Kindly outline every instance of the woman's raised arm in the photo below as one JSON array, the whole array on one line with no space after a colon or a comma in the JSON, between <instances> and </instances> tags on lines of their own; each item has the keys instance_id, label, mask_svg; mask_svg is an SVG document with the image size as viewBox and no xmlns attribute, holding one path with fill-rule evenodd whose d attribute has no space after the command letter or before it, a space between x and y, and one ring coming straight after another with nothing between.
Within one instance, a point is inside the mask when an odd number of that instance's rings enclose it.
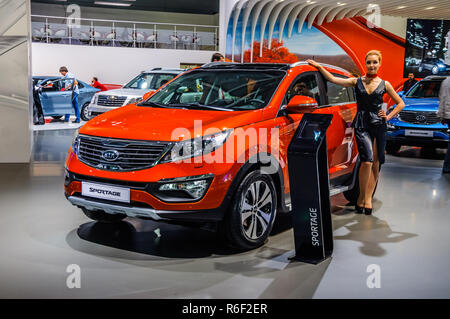
<instances>
[{"instance_id":1,"label":"woman's raised arm","mask_svg":"<svg viewBox=\"0 0 450 319\"><path fill-rule=\"evenodd\" d=\"M349 78L345 78L335 77L320 64L313 60L309 59L306 61L311 65L317 68L325 78L327 80L333 83L346 87L355 87L357 79L355 77Z\"/></svg>"}]
</instances>

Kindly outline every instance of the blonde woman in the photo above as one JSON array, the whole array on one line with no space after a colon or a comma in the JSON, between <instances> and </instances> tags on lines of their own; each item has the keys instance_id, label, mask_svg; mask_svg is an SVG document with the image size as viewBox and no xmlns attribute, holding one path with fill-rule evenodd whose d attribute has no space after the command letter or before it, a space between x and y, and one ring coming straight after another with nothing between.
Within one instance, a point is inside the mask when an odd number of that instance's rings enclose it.
<instances>
[{"instance_id":1,"label":"blonde woman","mask_svg":"<svg viewBox=\"0 0 450 319\"><path fill-rule=\"evenodd\" d=\"M312 60L307 60L308 63L317 68L326 79L331 82L342 86L351 87L355 87L357 107L357 112L352 124L354 129L357 146L360 156L361 165L359 172L359 179L360 193L355 207L356 213L370 215L372 212L372 198L379 176L380 165L384 163L386 122L400 112L405 106L403 101L395 91L391 84L387 81L381 79L378 75L378 71L381 65L382 57L381 53L377 50L371 50L366 55L365 60L366 74L358 78L353 77L345 79L334 76L318 63ZM382 109L383 97L386 92L394 101L398 105L388 114Z\"/></svg>"}]
</instances>

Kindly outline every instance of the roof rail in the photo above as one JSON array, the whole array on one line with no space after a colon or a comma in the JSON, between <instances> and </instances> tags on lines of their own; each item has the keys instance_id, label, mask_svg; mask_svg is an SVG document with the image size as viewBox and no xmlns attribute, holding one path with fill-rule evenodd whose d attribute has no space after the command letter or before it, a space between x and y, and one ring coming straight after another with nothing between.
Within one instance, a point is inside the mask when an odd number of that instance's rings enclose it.
<instances>
[{"instance_id":1,"label":"roof rail","mask_svg":"<svg viewBox=\"0 0 450 319\"><path fill-rule=\"evenodd\" d=\"M324 63L318 63L325 67L328 67L333 68L347 73L351 73L349 71L337 66ZM291 63L291 67L294 67L302 65L308 65L309 63L305 61L299 61L292 64Z\"/></svg>"}]
</instances>

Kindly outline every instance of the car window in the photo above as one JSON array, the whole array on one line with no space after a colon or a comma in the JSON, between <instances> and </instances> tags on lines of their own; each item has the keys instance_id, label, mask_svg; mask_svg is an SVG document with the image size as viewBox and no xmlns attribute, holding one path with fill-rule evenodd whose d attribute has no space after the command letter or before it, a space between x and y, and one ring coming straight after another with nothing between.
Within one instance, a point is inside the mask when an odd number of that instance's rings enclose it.
<instances>
[{"instance_id":1,"label":"car window","mask_svg":"<svg viewBox=\"0 0 450 319\"><path fill-rule=\"evenodd\" d=\"M155 79L151 89L157 89L171 80L177 75L174 74L159 74L155 76Z\"/></svg>"},{"instance_id":2,"label":"car window","mask_svg":"<svg viewBox=\"0 0 450 319\"><path fill-rule=\"evenodd\" d=\"M81 82L78 80L77 79L78 83L78 87L79 89L84 88L84 85L81 83L83 82Z\"/></svg>"},{"instance_id":3,"label":"car window","mask_svg":"<svg viewBox=\"0 0 450 319\"><path fill-rule=\"evenodd\" d=\"M148 99L148 102L153 102L161 105L179 107L215 107L216 109L247 110L257 109L267 105L281 80L286 75L284 71L227 70L203 70L199 69L184 74L170 83L163 89L158 92ZM197 105L187 105L194 103Z\"/></svg>"},{"instance_id":4,"label":"car window","mask_svg":"<svg viewBox=\"0 0 450 319\"><path fill-rule=\"evenodd\" d=\"M406 97L413 98L436 98L439 96L439 92L442 81L421 81L411 88Z\"/></svg>"},{"instance_id":5,"label":"car window","mask_svg":"<svg viewBox=\"0 0 450 319\"><path fill-rule=\"evenodd\" d=\"M295 95L301 95L308 96L315 99L320 105L320 91L317 79L314 73L302 75L295 80L294 84L288 91L286 99L288 103Z\"/></svg>"},{"instance_id":6,"label":"car window","mask_svg":"<svg viewBox=\"0 0 450 319\"><path fill-rule=\"evenodd\" d=\"M355 96L355 88L353 87L347 87L348 94L349 96L349 100L350 102L354 102L356 101Z\"/></svg>"},{"instance_id":7,"label":"car window","mask_svg":"<svg viewBox=\"0 0 450 319\"><path fill-rule=\"evenodd\" d=\"M42 91L48 92L51 91L59 91L61 87L60 80L53 79L49 79L41 82L40 85L42 87Z\"/></svg>"},{"instance_id":8,"label":"car window","mask_svg":"<svg viewBox=\"0 0 450 319\"><path fill-rule=\"evenodd\" d=\"M141 89L147 89L151 88L151 83L154 76L154 74L146 73L142 73L133 79L128 83L124 86L124 88Z\"/></svg>"},{"instance_id":9,"label":"car window","mask_svg":"<svg viewBox=\"0 0 450 319\"><path fill-rule=\"evenodd\" d=\"M345 103L350 101L347 88L343 86L327 81L327 91L328 103L331 104Z\"/></svg>"}]
</instances>

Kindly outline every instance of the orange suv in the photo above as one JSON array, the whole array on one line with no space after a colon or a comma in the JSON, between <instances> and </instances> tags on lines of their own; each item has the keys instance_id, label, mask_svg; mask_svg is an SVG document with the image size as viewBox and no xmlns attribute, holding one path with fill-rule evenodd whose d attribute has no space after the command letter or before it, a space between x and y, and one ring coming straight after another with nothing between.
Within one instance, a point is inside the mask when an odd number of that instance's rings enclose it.
<instances>
[{"instance_id":1,"label":"orange suv","mask_svg":"<svg viewBox=\"0 0 450 319\"><path fill-rule=\"evenodd\" d=\"M326 81L315 68L303 61L293 64L255 64L211 63L187 72L168 83L142 102L107 112L89 121L75 135L66 161L65 182L65 195L70 202L80 208L91 219L103 222L114 222L131 217L179 223L214 226L230 245L243 249L251 249L263 244L268 237L277 214L290 211L290 197L287 161L287 147L304 113L326 113L334 115L328 131L327 140L331 194L344 193L349 200L354 200L359 190L356 182L358 162L353 130L350 125L356 112L356 107L353 88L346 88ZM324 65L328 71L339 77L351 77L348 72L337 67Z\"/></svg>"}]
</instances>

